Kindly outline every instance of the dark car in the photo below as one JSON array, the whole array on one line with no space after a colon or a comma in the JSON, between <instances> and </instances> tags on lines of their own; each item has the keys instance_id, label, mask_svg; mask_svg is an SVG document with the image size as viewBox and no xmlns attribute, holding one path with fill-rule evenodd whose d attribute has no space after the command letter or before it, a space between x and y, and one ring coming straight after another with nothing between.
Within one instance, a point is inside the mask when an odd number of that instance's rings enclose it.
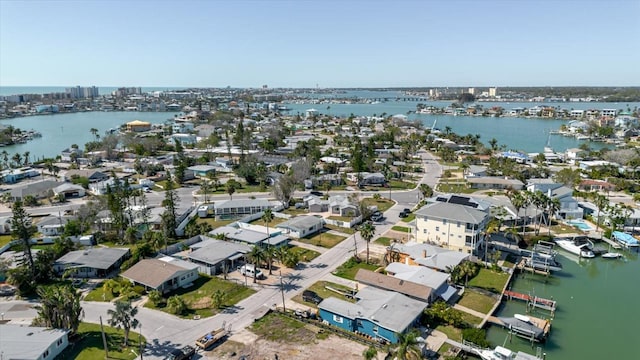
<instances>
[{"instance_id":1,"label":"dark car","mask_svg":"<svg viewBox=\"0 0 640 360\"><path fill-rule=\"evenodd\" d=\"M181 349L176 349L172 350L166 359L169 360L186 360L190 359L194 356L196 351L194 347L188 345L186 346L185 346Z\"/></svg>"},{"instance_id":2,"label":"dark car","mask_svg":"<svg viewBox=\"0 0 640 360\"><path fill-rule=\"evenodd\" d=\"M318 294L314 292L309 290L305 290L302 295L303 301L304 301L316 304L316 305L323 301L323 298L318 295Z\"/></svg>"},{"instance_id":3,"label":"dark car","mask_svg":"<svg viewBox=\"0 0 640 360\"><path fill-rule=\"evenodd\" d=\"M403 211L399 213L399 217L401 218L405 218L408 217L409 213Z\"/></svg>"},{"instance_id":4,"label":"dark car","mask_svg":"<svg viewBox=\"0 0 640 360\"><path fill-rule=\"evenodd\" d=\"M310 191L311 196L312 195L318 196L322 196L325 195L321 192L319 191Z\"/></svg>"}]
</instances>

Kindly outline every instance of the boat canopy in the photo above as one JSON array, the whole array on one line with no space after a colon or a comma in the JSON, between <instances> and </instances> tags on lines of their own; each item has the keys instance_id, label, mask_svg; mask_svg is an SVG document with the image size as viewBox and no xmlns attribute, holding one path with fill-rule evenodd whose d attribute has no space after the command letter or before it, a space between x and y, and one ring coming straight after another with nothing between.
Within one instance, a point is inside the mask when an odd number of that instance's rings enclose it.
<instances>
[{"instance_id":1,"label":"boat canopy","mask_svg":"<svg viewBox=\"0 0 640 360\"><path fill-rule=\"evenodd\" d=\"M615 238L614 239L628 246L637 246L639 245L639 241L631 235L623 232L615 231L611 233L613 234L611 235Z\"/></svg>"}]
</instances>

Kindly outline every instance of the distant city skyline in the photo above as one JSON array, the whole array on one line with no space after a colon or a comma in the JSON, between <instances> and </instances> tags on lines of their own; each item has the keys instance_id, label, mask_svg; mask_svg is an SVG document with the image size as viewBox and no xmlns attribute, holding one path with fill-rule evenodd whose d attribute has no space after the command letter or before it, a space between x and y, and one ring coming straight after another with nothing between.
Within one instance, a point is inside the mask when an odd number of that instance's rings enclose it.
<instances>
[{"instance_id":1,"label":"distant city skyline","mask_svg":"<svg viewBox=\"0 0 640 360\"><path fill-rule=\"evenodd\" d=\"M303 88L404 87L640 86L640 46L640 0L531 1L403 0L243 1L20 1L0 0L0 86L48 86L237 87Z\"/></svg>"}]
</instances>

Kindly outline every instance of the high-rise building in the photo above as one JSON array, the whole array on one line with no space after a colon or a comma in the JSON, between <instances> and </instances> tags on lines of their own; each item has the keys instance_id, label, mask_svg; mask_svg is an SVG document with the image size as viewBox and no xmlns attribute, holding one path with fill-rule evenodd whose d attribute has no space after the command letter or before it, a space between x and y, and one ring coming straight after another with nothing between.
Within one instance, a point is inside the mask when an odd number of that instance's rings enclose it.
<instances>
[{"instance_id":1,"label":"high-rise building","mask_svg":"<svg viewBox=\"0 0 640 360\"><path fill-rule=\"evenodd\" d=\"M475 95L475 88L471 87L472 88L468 88L468 93L474 95Z\"/></svg>"},{"instance_id":2,"label":"high-rise building","mask_svg":"<svg viewBox=\"0 0 640 360\"><path fill-rule=\"evenodd\" d=\"M489 97L496 97L497 95L497 88L495 87L490 87L489 90Z\"/></svg>"},{"instance_id":3,"label":"high-rise building","mask_svg":"<svg viewBox=\"0 0 640 360\"><path fill-rule=\"evenodd\" d=\"M90 87L83 87L78 86L70 88L66 88L65 91L72 99L76 99L89 98L98 97L99 93L98 88L94 86Z\"/></svg>"}]
</instances>

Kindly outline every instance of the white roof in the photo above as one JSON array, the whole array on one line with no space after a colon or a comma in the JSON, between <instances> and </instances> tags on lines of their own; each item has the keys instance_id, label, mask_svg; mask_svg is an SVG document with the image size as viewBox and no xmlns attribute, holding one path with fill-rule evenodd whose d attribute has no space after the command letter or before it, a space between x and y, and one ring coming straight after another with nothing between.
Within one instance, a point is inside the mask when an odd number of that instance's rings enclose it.
<instances>
[{"instance_id":1,"label":"white roof","mask_svg":"<svg viewBox=\"0 0 640 360\"><path fill-rule=\"evenodd\" d=\"M3 359L40 359L43 353L48 349L50 345L54 343L59 339L67 336L67 331L58 329L49 329L42 327L23 326L10 324L0 324L0 349L3 355Z\"/></svg>"}]
</instances>

